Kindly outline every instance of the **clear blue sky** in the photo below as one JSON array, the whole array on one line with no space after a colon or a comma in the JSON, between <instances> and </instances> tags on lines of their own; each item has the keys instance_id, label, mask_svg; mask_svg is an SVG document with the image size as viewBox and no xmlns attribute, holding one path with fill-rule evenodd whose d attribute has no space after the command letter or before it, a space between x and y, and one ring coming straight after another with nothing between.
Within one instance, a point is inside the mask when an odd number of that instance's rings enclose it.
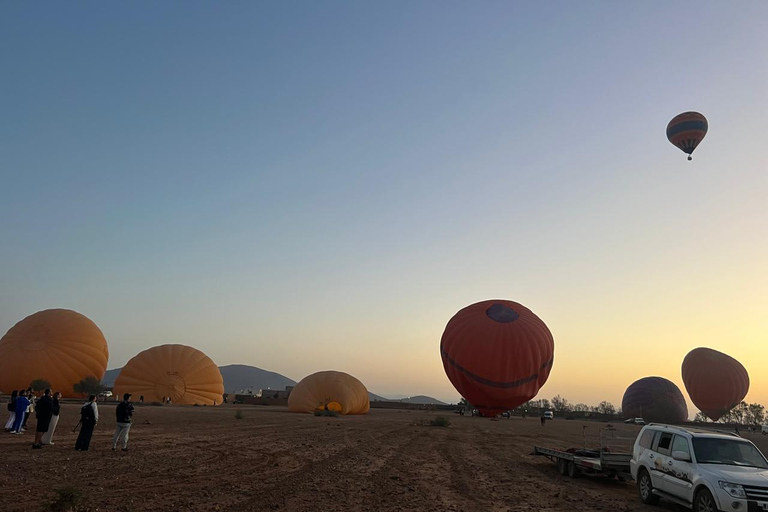
<instances>
[{"instance_id":1,"label":"clear blue sky","mask_svg":"<svg viewBox=\"0 0 768 512\"><path fill-rule=\"evenodd\" d=\"M542 2L128 2L2 2L0 18L0 332L39 309L66 307L85 313L104 330L110 345L110 368L121 366L140 350L162 343L184 343L202 349L219 364L248 363L297 378L330 367L354 373L375 393L423 393L454 401L457 395L443 373L437 346L446 322L460 307L487 298L507 298L527 304L549 324L556 341L555 367L542 397L562 393L574 401L618 400L631 379L658 373L679 382L679 364L688 349L703 343L742 358L768 357L748 351L768 336L768 230L765 129L768 112L768 2ZM710 132L691 162L665 139L665 123L684 110L700 110L710 119ZM643 343L677 349L667 366L641 365L624 349ZM584 381L584 359L617 367L614 381L597 389ZM731 339L709 338L726 317L743 329ZM768 384L753 374L754 399L768 400Z\"/></svg>"}]
</instances>

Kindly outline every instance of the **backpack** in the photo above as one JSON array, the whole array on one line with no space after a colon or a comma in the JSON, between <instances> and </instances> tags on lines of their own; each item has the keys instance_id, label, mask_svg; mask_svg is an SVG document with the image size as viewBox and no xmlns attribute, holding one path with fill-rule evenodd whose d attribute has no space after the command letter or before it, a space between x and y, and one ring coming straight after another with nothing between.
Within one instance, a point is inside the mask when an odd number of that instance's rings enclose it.
<instances>
[{"instance_id":1,"label":"backpack","mask_svg":"<svg viewBox=\"0 0 768 512\"><path fill-rule=\"evenodd\" d=\"M86 423L93 422L95 421L95 417L93 409L91 403L86 403L81 409L81 422Z\"/></svg>"},{"instance_id":2,"label":"backpack","mask_svg":"<svg viewBox=\"0 0 768 512\"><path fill-rule=\"evenodd\" d=\"M117 422L122 423L131 423L133 412L133 404L122 402L117 405L116 410L116 418Z\"/></svg>"}]
</instances>

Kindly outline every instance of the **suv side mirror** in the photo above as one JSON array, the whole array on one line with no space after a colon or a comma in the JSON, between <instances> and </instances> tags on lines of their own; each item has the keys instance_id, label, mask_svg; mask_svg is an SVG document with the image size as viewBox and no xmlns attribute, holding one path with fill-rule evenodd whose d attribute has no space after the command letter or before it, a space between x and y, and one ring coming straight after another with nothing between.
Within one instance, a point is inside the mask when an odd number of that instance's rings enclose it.
<instances>
[{"instance_id":1,"label":"suv side mirror","mask_svg":"<svg viewBox=\"0 0 768 512\"><path fill-rule=\"evenodd\" d=\"M688 462L692 461L690 456L687 452L681 451L674 451L671 455L674 460Z\"/></svg>"}]
</instances>

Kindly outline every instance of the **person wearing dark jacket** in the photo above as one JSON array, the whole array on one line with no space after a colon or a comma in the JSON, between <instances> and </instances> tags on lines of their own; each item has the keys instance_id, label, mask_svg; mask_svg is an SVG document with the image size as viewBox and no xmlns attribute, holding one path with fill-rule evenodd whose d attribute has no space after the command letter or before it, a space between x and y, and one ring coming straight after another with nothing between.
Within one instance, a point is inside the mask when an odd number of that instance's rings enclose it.
<instances>
[{"instance_id":1,"label":"person wearing dark jacket","mask_svg":"<svg viewBox=\"0 0 768 512\"><path fill-rule=\"evenodd\" d=\"M53 437L57 425L59 420L60 408L60 401L61 393L57 391L53 395L53 399L52 401L53 405L51 421L47 432L43 435L42 440L42 445L53 445Z\"/></svg>"},{"instance_id":2,"label":"person wearing dark jacket","mask_svg":"<svg viewBox=\"0 0 768 512\"><path fill-rule=\"evenodd\" d=\"M99 417L98 412L98 408L96 402L96 395L90 395L87 403L82 406L81 411L81 429L75 445L75 451L88 451L91 439L95 426L98 422Z\"/></svg>"},{"instance_id":3,"label":"person wearing dark jacket","mask_svg":"<svg viewBox=\"0 0 768 512\"><path fill-rule=\"evenodd\" d=\"M116 429L113 438L113 445L112 450L115 451L122 434L123 438L122 451L128 451L128 446L129 433L132 422L132 418L134 411L134 407L130 400L132 395L126 392L123 396L123 400L116 408Z\"/></svg>"},{"instance_id":4,"label":"person wearing dark jacket","mask_svg":"<svg viewBox=\"0 0 768 512\"><path fill-rule=\"evenodd\" d=\"M44 394L36 403L35 411L37 420L35 441L32 446L33 449L42 449L42 436L48 431L53 413L53 402L50 389L45 389Z\"/></svg>"}]
</instances>

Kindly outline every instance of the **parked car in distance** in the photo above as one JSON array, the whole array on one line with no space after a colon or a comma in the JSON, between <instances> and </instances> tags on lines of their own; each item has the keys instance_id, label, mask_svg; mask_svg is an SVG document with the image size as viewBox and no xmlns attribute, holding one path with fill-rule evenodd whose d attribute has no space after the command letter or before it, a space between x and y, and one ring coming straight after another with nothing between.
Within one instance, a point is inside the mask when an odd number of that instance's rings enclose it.
<instances>
[{"instance_id":1,"label":"parked car in distance","mask_svg":"<svg viewBox=\"0 0 768 512\"><path fill-rule=\"evenodd\" d=\"M544 418L550 420L554 419L554 415L552 411L545 411L543 415Z\"/></svg>"},{"instance_id":2,"label":"parked car in distance","mask_svg":"<svg viewBox=\"0 0 768 512\"><path fill-rule=\"evenodd\" d=\"M629 418L624 421L625 425L626 424L646 425L643 419L641 418Z\"/></svg>"},{"instance_id":3,"label":"parked car in distance","mask_svg":"<svg viewBox=\"0 0 768 512\"><path fill-rule=\"evenodd\" d=\"M768 461L754 444L733 433L703 429L650 423L642 428L635 442L630 463L630 472L637 485L640 500L646 504L655 504L662 498L697 511L768 511Z\"/></svg>"},{"instance_id":4,"label":"parked car in distance","mask_svg":"<svg viewBox=\"0 0 768 512\"><path fill-rule=\"evenodd\" d=\"M104 397L112 397L113 395L112 391L107 390L100 393L99 396Z\"/></svg>"},{"instance_id":5,"label":"parked car in distance","mask_svg":"<svg viewBox=\"0 0 768 512\"><path fill-rule=\"evenodd\" d=\"M762 435L767 435L768 433L768 424L764 424L763 426L762 424L761 431Z\"/></svg>"}]
</instances>

